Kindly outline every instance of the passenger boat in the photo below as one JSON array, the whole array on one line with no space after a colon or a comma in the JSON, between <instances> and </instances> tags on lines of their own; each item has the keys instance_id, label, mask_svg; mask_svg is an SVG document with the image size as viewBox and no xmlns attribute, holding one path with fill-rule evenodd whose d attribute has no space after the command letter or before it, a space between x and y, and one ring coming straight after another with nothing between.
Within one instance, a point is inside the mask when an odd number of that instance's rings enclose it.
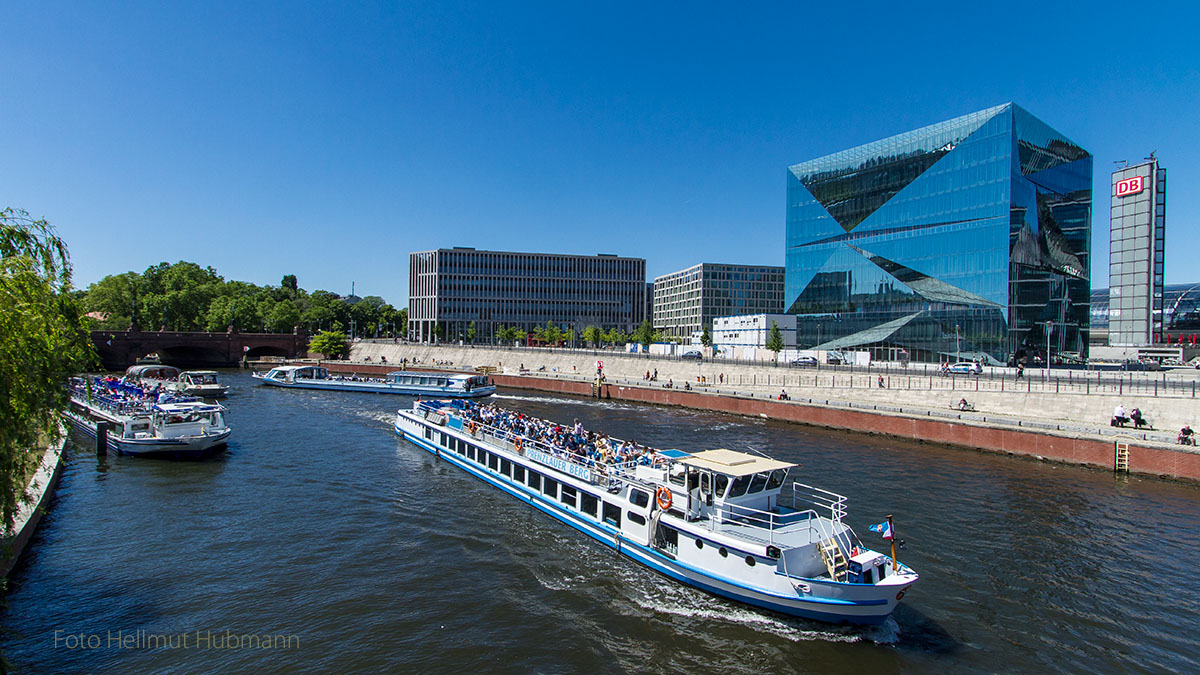
<instances>
[{"instance_id":1,"label":"passenger boat","mask_svg":"<svg viewBox=\"0 0 1200 675\"><path fill-rule=\"evenodd\" d=\"M845 522L846 497L786 479L789 471L799 465L724 449L688 453L676 450L654 451L639 447L623 456L620 449L632 445L618 440L604 442L610 461L580 454L579 431L467 401L420 401L396 414L395 431L414 444L670 578L726 598L784 614L835 623L877 624L886 620L918 575L893 557L868 549Z\"/></svg>"},{"instance_id":2,"label":"passenger boat","mask_svg":"<svg viewBox=\"0 0 1200 675\"><path fill-rule=\"evenodd\" d=\"M218 383L218 373L210 370L205 371L183 371L178 377L174 389L184 395L206 398L214 398L226 396L230 387Z\"/></svg>"},{"instance_id":3,"label":"passenger boat","mask_svg":"<svg viewBox=\"0 0 1200 675\"><path fill-rule=\"evenodd\" d=\"M97 378L90 384L76 377L71 384L69 405L65 415L70 424L91 437L99 436L101 423L105 423L106 447L120 454L146 457L180 459L199 459L226 448L232 430L224 422L225 409L221 406L196 400L169 400L163 395L160 401L153 399L142 389L133 385Z\"/></svg>"},{"instance_id":4,"label":"passenger boat","mask_svg":"<svg viewBox=\"0 0 1200 675\"><path fill-rule=\"evenodd\" d=\"M457 374L426 372L394 371L381 378L364 378L356 376L331 375L325 367L289 365L276 367L265 373L252 373L253 377L269 385L285 387L367 392L439 397L470 398L486 397L494 393L496 388L486 375Z\"/></svg>"}]
</instances>

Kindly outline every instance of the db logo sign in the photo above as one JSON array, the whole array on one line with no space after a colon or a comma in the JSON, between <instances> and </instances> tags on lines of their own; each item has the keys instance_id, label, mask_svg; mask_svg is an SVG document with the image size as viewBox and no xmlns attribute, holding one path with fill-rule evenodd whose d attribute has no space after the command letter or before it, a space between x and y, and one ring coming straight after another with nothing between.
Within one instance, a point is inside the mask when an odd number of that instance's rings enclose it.
<instances>
[{"instance_id":1,"label":"db logo sign","mask_svg":"<svg viewBox=\"0 0 1200 675\"><path fill-rule=\"evenodd\" d=\"M1116 182L1116 196L1120 197L1140 193L1144 188L1144 179L1141 175Z\"/></svg>"}]
</instances>

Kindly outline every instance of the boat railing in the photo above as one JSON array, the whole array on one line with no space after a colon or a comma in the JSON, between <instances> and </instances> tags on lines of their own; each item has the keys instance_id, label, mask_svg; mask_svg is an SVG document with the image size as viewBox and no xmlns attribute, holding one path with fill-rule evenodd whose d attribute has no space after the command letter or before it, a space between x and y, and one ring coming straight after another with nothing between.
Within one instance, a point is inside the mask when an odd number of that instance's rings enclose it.
<instances>
[{"instance_id":1,"label":"boat railing","mask_svg":"<svg viewBox=\"0 0 1200 675\"><path fill-rule=\"evenodd\" d=\"M845 497L826 490L798 483L792 483L791 507L785 512L758 509L731 503L722 503L713 511L709 520L710 529L717 529L722 523L729 522L763 531L760 537L774 545L777 530L799 522L808 522L809 544L840 537L842 519L845 515ZM814 532L820 538L814 541Z\"/></svg>"},{"instance_id":2,"label":"boat railing","mask_svg":"<svg viewBox=\"0 0 1200 675\"><path fill-rule=\"evenodd\" d=\"M835 523L840 523L846 514L846 498L839 494L826 490L794 481L791 486L791 497L793 509L801 510L806 507L827 511L829 519Z\"/></svg>"},{"instance_id":3,"label":"boat railing","mask_svg":"<svg viewBox=\"0 0 1200 675\"><path fill-rule=\"evenodd\" d=\"M525 456L531 448L587 472L588 482L607 488L625 482L640 482L635 476L636 460L619 463L608 463L576 455L565 449L518 433L477 420L469 420L463 417L463 430L475 437ZM445 425L449 414L440 406L421 403L418 408L426 419L440 425ZM577 478L581 478L580 473L567 472Z\"/></svg>"}]
</instances>

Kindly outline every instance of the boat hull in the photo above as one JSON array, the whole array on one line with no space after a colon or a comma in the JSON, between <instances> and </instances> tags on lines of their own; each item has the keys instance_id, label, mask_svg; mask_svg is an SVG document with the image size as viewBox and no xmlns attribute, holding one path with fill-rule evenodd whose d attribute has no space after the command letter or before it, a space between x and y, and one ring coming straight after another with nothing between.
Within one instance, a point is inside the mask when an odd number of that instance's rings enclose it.
<instances>
[{"instance_id":1,"label":"boat hull","mask_svg":"<svg viewBox=\"0 0 1200 675\"><path fill-rule=\"evenodd\" d=\"M781 582L777 588L754 588L710 571L682 562L663 550L635 541L620 530L562 507L559 503L524 485L507 478L470 459L440 447L423 437L422 428L431 427L443 433L462 433L401 412L394 426L396 433L416 445L552 517L574 528L623 555L677 581L728 599L786 615L827 622L872 625L884 622L895 608L903 592L911 583L895 587L877 587L824 582L814 579L789 578L777 572ZM470 436L459 435L478 445L491 448ZM807 592L796 590L797 586L808 588Z\"/></svg>"}]
</instances>

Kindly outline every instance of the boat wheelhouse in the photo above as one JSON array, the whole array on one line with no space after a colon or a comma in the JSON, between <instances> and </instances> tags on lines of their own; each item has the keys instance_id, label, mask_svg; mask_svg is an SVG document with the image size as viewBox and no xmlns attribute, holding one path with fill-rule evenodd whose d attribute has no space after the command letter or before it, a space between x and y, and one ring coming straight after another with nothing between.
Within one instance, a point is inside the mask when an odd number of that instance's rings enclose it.
<instances>
[{"instance_id":1,"label":"boat wheelhouse","mask_svg":"<svg viewBox=\"0 0 1200 675\"><path fill-rule=\"evenodd\" d=\"M490 396L497 389L486 375L407 371L394 371L381 378L333 375L323 366L309 366L289 365L276 367L265 373L252 373L253 377L269 385L285 387L367 392L457 398L476 398Z\"/></svg>"},{"instance_id":2,"label":"boat wheelhouse","mask_svg":"<svg viewBox=\"0 0 1200 675\"><path fill-rule=\"evenodd\" d=\"M146 457L178 459L199 459L225 448L232 431L224 421L225 410L222 406L195 400L157 403L143 390L133 385L97 379L90 385L81 379L74 379L71 385L70 400L65 416L72 426L93 437L104 434L107 448L120 454Z\"/></svg>"},{"instance_id":3,"label":"boat wheelhouse","mask_svg":"<svg viewBox=\"0 0 1200 675\"><path fill-rule=\"evenodd\" d=\"M196 396L204 398L215 398L227 395L229 387L221 384L218 379L218 372L209 370L203 371L184 371L179 374L175 388L179 393L191 396Z\"/></svg>"},{"instance_id":4,"label":"boat wheelhouse","mask_svg":"<svg viewBox=\"0 0 1200 675\"><path fill-rule=\"evenodd\" d=\"M394 429L407 440L666 576L723 597L784 614L837 623L875 624L884 621L919 575L893 558L865 547L845 521L846 497L786 478L798 465L724 449L687 453L678 450L615 452L611 448L628 448L630 444L606 439L607 459L586 455L559 426L504 411L493 414L471 402L425 401L398 412Z\"/></svg>"}]
</instances>

